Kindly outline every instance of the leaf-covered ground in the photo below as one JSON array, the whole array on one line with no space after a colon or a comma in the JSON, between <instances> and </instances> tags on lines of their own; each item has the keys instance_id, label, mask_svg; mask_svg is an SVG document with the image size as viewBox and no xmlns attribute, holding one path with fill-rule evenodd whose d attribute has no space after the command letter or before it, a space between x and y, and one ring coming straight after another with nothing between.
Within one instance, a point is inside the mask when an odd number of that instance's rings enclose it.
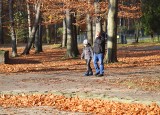
<instances>
[{"instance_id":1,"label":"leaf-covered ground","mask_svg":"<svg viewBox=\"0 0 160 115\"><path fill-rule=\"evenodd\" d=\"M50 45L46 46L42 49L45 51L39 54L34 54L34 49L32 49L29 55L25 56L19 55L23 52L24 48L19 47L18 50L19 57L14 58L10 58L9 64L1 64L0 67L0 73L8 73L24 72L22 73L29 72L45 72L64 71L84 71L85 69L85 61L80 59L79 57L74 59L65 59L64 54L65 56L66 49L60 48L54 48L54 46ZM119 63L107 64L105 66L105 68L123 68L142 67L155 66L160 65L160 46L156 44L157 45L154 44L150 45L145 45L135 46L137 45L122 46L118 48L118 49L117 55ZM8 48L0 47L0 50L9 50L11 54L11 48Z\"/></svg>"},{"instance_id":2,"label":"leaf-covered ground","mask_svg":"<svg viewBox=\"0 0 160 115\"><path fill-rule=\"evenodd\" d=\"M115 102L104 101L95 99L82 99L84 100L77 98L67 98L63 96L56 96L51 94L45 95L25 95L23 94L21 95L16 96L12 95L1 95L0 98L0 105L4 107L23 107L42 106L53 106L60 110L67 111L89 113L101 115L143 115L159 115L160 113L160 108L157 104L153 103L151 105L135 104L131 104Z\"/></svg>"},{"instance_id":3,"label":"leaf-covered ground","mask_svg":"<svg viewBox=\"0 0 160 115\"><path fill-rule=\"evenodd\" d=\"M15 107L19 107L42 106L56 106L58 109L68 111L76 111L93 113L98 114L129 114L127 115L133 114L138 115L136 114L147 115L145 114L152 115L156 115L160 114L160 107L155 104L148 105L136 104L127 104L123 103L111 102L99 100L89 99L91 100L84 100L77 98L67 98L62 96L46 95L28 95L25 94L21 95L0 95L0 105L4 107L12 106ZM74 59L67 59L64 57L66 50L62 48L56 48L51 45L43 47L44 52L38 54L34 54L34 49L32 49L29 55L25 56L21 56L23 49L22 47L18 47L18 51L19 57L14 58L10 58L9 64L0 64L0 73L10 74L15 73L35 73L33 72L40 73L58 72L56 73L63 72L83 72L86 70L85 61L80 59L79 57ZM118 47L118 51L117 53L118 59L118 63L109 64L105 64L105 69L112 69L112 72L121 73L128 72L132 72L132 69L138 68L139 70L152 67L160 67L160 45L154 44L142 44L140 45L132 45L122 46ZM160 72L155 73L151 72L146 74L142 77L134 75L135 76L129 76L124 79L116 79L108 80L107 82L118 87L121 86L131 88L138 88L142 90L149 91L153 91L160 92ZM11 53L11 49L6 47L7 48L1 47L0 49L7 50ZM148 75L148 74L152 74L152 78ZM119 69L122 68L122 70ZM93 68L93 63L92 66Z\"/></svg>"}]
</instances>

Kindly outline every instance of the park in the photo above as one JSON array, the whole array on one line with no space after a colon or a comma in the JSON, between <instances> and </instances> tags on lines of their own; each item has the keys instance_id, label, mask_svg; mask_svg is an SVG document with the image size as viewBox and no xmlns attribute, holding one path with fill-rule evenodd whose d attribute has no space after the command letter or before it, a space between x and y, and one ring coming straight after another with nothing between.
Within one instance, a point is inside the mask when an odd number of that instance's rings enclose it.
<instances>
[{"instance_id":1,"label":"park","mask_svg":"<svg viewBox=\"0 0 160 115\"><path fill-rule=\"evenodd\" d=\"M86 0L82 1L72 0L16 0L0 1L0 25L1 23L0 32L0 114L9 115L23 115L27 114L32 115L125 115L160 115L160 48L159 27L160 21L158 20L160 16L158 11L160 2L156 0L141 1L137 0L110 0L106 1L100 0ZM83 40L87 38L93 48L94 46L95 35L97 31L102 31L106 33L107 37L105 49L104 64L104 75L100 77L95 76L94 64L92 59L91 66L94 74L90 76L83 76L86 69L86 63L84 59L80 59L83 47ZM158 4L153 4L155 2Z\"/></svg>"}]
</instances>

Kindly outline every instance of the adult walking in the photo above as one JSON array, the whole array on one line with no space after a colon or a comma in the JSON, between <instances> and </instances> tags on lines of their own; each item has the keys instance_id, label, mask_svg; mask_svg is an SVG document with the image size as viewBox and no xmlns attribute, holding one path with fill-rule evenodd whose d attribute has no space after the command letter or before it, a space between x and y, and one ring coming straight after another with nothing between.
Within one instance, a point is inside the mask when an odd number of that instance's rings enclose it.
<instances>
[{"instance_id":1,"label":"adult walking","mask_svg":"<svg viewBox=\"0 0 160 115\"><path fill-rule=\"evenodd\" d=\"M100 32L97 32L96 34L96 38L94 42L94 46L93 49L94 53L93 60L94 66L96 71L95 76L100 77L104 75L104 64L103 59L104 61L105 47L105 39Z\"/></svg>"}]
</instances>

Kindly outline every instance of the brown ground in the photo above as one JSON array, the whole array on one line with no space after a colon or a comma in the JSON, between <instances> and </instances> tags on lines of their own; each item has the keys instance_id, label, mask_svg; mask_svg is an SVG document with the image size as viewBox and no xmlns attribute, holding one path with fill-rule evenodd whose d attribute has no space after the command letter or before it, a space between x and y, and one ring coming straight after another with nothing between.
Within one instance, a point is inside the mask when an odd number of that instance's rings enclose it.
<instances>
[{"instance_id":1,"label":"brown ground","mask_svg":"<svg viewBox=\"0 0 160 115\"><path fill-rule=\"evenodd\" d=\"M142 44L138 46L134 45L126 46L122 46L118 48L118 63L108 64L105 65L105 76L101 78L97 78L93 76L85 79L83 79L83 74L85 70L85 64L84 60L80 60L80 58L72 59L64 59L65 49L56 48L50 45L44 47L44 52L38 54L34 54L34 49L32 49L30 55L13 58L10 59L9 64L0 64L0 72L2 76L5 75L9 78L13 75L20 74L24 75L23 83L27 83L31 82L44 84L49 83L53 84L54 83L60 84L63 82L68 82L72 88L75 84L73 83L82 84L88 84L82 89L78 87L73 90L95 93L100 92L104 94L104 91L109 90L113 94L108 96L113 96L118 95L121 99L125 98L126 94L134 95L132 91L138 92L140 98L144 98L139 94L145 91L145 99L152 99L153 96L155 100L160 100L159 96L160 94L160 46L156 44ZM92 113L100 114L107 113L116 113L118 112L122 114L126 111L126 112L131 113L129 112L145 114L146 112L155 113L160 113L160 108L155 103L150 106L134 105L119 103L100 102L97 100L84 100L74 99L70 102L66 99L61 97L57 97L61 102L56 104L57 108L64 110L85 112ZM45 76L49 74L55 76L56 78L50 78L46 79L44 78L34 79L34 77L27 80L27 75L29 76L30 74L41 75ZM59 87L55 87L59 90L69 93L74 93L68 91L69 86L64 85L59 89ZM10 106L10 97L6 105L1 102L7 99L1 96L0 100L0 104L4 106ZM22 53L23 48L19 47L18 50L18 54ZM11 52L9 48L0 47L0 49L7 50ZM113 106L116 106L117 110L105 109L108 108L113 108ZM25 105L32 104L37 106L37 103L35 104L30 100L31 103L28 103ZM45 97L41 94L43 100L48 97L48 93ZM120 94L114 92L118 89L122 93ZM57 102L53 102L50 106L56 106L52 104ZM12 105L16 106L17 101ZM137 95L131 97L135 99ZM39 105L46 106L44 103ZM134 110L130 110L130 108L135 108ZM23 107L23 103L19 105ZM71 104L69 106L66 102ZM91 103L98 103L96 105ZM124 107L129 109L122 109ZM58 76L62 76L62 79ZM87 101L88 105L85 105ZM27 95L25 93L24 97ZM63 114L68 114L67 112ZM60 104L64 103L64 105ZM93 63L92 66L93 69ZM153 95L149 94L155 94Z\"/></svg>"}]
</instances>

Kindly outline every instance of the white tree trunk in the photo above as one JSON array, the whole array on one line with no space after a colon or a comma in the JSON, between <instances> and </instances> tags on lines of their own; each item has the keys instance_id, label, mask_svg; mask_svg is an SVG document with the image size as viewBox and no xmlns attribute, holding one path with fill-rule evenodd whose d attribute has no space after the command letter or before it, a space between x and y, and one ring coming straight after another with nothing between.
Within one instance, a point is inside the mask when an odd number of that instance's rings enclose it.
<instances>
[{"instance_id":1,"label":"white tree trunk","mask_svg":"<svg viewBox=\"0 0 160 115\"><path fill-rule=\"evenodd\" d=\"M32 28L31 33L29 37L29 40L22 54L27 54L25 55L29 54L29 52L31 48L32 44L34 40L35 35L38 25L40 17L40 12L41 0L39 0L38 2L37 0L36 9L36 13L34 23Z\"/></svg>"}]
</instances>

